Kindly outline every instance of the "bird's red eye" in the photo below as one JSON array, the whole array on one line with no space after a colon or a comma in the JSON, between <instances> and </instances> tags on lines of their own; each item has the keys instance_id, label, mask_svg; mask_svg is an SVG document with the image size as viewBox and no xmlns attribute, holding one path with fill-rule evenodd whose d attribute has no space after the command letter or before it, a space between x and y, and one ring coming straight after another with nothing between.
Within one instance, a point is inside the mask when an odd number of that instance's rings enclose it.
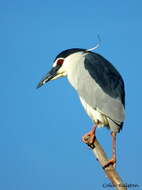
<instances>
[{"instance_id":1,"label":"bird's red eye","mask_svg":"<svg viewBox=\"0 0 142 190\"><path fill-rule=\"evenodd\" d=\"M64 61L64 59L60 59L57 61L57 65L62 65Z\"/></svg>"}]
</instances>

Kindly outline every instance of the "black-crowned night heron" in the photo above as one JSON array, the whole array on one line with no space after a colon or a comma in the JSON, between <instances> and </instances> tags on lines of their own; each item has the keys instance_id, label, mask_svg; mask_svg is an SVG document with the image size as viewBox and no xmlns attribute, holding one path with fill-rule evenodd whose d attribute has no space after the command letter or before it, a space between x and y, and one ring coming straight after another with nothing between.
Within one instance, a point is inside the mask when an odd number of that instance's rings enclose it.
<instances>
[{"instance_id":1,"label":"black-crowned night heron","mask_svg":"<svg viewBox=\"0 0 142 190\"><path fill-rule=\"evenodd\" d=\"M125 105L125 98L124 83L122 78L118 71L114 67L110 62L100 55L91 51L92 49L87 50L85 49L75 48L73 49L69 49L62 52L55 58L53 66L50 72L46 75L44 79L40 81L37 87L38 88L47 82L51 80L58 79L56 78L67 76L69 83L74 87L78 94L82 104L85 110L94 123L94 126L91 131L83 136L82 138L85 143L88 143L88 135L89 137L89 143L90 145L94 142L95 138L95 131L97 127L102 127L106 126L111 131L112 141L112 159L109 160L106 166L110 164L115 165L116 161L116 135L122 128L124 119L125 111L124 109Z\"/></svg>"}]
</instances>

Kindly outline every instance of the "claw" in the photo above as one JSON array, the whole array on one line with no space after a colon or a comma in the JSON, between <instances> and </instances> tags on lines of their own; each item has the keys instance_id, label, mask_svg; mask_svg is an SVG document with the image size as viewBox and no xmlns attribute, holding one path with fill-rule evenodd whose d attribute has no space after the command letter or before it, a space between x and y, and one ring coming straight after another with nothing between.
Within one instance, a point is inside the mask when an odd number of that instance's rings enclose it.
<instances>
[{"instance_id":1,"label":"claw","mask_svg":"<svg viewBox=\"0 0 142 190\"><path fill-rule=\"evenodd\" d=\"M93 144L93 143L95 139L95 135L92 133L90 132L86 134L82 137L82 141L85 143L90 145Z\"/></svg>"},{"instance_id":2,"label":"claw","mask_svg":"<svg viewBox=\"0 0 142 190\"><path fill-rule=\"evenodd\" d=\"M109 166L112 165L115 169L116 163L116 158L114 157L108 161L103 167L104 169Z\"/></svg>"},{"instance_id":3,"label":"claw","mask_svg":"<svg viewBox=\"0 0 142 190\"><path fill-rule=\"evenodd\" d=\"M95 131L97 127L97 125L95 125L91 130L91 131L86 134L82 137L82 141L87 144L90 145L92 145L94 143L95 139Z\"/></svg>"}]
</instances>

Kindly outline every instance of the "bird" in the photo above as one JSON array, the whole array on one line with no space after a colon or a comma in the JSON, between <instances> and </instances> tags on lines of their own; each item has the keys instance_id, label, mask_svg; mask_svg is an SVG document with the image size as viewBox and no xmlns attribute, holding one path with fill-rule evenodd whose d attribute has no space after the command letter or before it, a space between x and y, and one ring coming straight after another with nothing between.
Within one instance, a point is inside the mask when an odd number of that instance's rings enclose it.
<instances>
[{"instance_id":1,"label":"bird","mask_svg":"<svg viewBox=\"0 0 142 190\"><path fill-rule=\"evenodd\" d=\"M95 131L96 133L96 128L104 127L109 128L112 139L112 156L110 160L106 163L104 167L111 165L115 167L116 163L116 137L123 127L124 122L125 118L125 87L124 82L122 77L116 68L105 58L101 55L93 51L95 48L88 49L78 48L73 48L64 50L56 56L53 62L52 68L38 84L37 87L38 88L50 81L62 77L67 77L68 81L71 85L76 91L79 96L81 102L87 114L93 122L93 126L91 130L82 137L82 141L88 145L92 145L96 138Z\"/></svg>"}]
</instances>

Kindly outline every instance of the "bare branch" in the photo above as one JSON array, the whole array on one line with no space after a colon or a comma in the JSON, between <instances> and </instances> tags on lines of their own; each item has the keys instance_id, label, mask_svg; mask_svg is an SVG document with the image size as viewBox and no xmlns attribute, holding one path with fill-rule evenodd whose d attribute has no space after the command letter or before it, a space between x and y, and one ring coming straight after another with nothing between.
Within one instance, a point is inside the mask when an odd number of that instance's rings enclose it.
<instances>
[{"instance_id":1,"label":"bare branch","mask_svg":"<svg viewBox=\"0 0 142 190\"><path fill-rule=\"evenodd\" d=\"M97 159L101 165L106 175L109 179L113 185L116 189L117 190L127 190L126 186L125 185L119 175L116 171L114 167L111 165L107 166L109 167L104 168L103 166L105 166L108 161L108 159L106 155L106 154L103 149L99 143L97 139L95 139L94 144L90 146L88 143L87 145L92 148L92 150L95 155ZM89 141L89 136L88 139Z\"/></svg>"}]
</instances>

